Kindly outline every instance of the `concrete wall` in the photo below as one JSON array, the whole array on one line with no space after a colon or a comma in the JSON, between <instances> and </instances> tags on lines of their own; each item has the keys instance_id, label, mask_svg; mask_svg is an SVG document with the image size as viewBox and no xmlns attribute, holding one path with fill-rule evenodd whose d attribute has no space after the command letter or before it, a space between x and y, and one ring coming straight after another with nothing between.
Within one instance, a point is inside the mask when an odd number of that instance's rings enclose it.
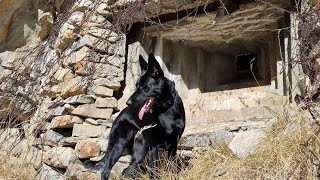
<instances>
[{"instance_id":1,"label":"concrete wall","mask_svg":"<svg viewBox=\"0 0 320 180\"><path fill-rule=\"evenodd\" d=\"M228 90L250 87L269 85L271 84L271 71L274 67L275 61L270 54L271 51L268 44L264 46L258 47L253 51L249 52L256 55L257 73L254 80L253 76L246 79L242 79L238 77L237 66L236 62L237 60L236 56L243 52L228 54L228 48L225 52L215 51L214 47L209 51L200 47L194 46L177 41L173 41L165 39L160 35L151 37L145 34L140 46L143 51L154 53L157 59L160 63L165 73L165 76L172 80L174 80L176 84L176 88L181 96L186 99L195 97L201 93L208 93L217 91ZM276 87L273 85L272 89ZM134 52L140 52L140 50ZM145 57L145 53L142 53ZM129 59L133 57L128 57Z\"/></svg>"}]
</instances>

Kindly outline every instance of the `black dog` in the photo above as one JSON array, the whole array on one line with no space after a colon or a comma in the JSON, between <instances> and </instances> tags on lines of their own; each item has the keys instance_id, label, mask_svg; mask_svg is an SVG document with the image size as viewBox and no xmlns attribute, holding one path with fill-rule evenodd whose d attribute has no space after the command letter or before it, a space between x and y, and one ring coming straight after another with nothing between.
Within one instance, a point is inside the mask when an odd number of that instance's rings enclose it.
<instances>
[{"instance_id":1,"label":"black dog","mask_svg":"<svg viewBox=\"0 0 320 180\"><path fill-rule=\"evenodd\" d=\"M123 175L129 177L133 177L135 176L139 166L149 151L149 166L153 168L157 167L158 155L158 148L165 148L168 152L169 159L175 157L179 140L185 128L185 113L182 101L176 91L174 82L166 78L160 66L153 55L154 54L149 54L147 70L143 72L136 85L136 90L127 102L128 107L123 110L115 120L111 129L107 151L105 155L101 161L104 165L102 173L102 179L108 179L111 169L123 153L126 148L132 151L132 159L130 165L123 171ZM152 180L156 176L154 173L150 173L150 177ZM140 55L140 60L145 62Z\"/></svg>"}]
</instances>

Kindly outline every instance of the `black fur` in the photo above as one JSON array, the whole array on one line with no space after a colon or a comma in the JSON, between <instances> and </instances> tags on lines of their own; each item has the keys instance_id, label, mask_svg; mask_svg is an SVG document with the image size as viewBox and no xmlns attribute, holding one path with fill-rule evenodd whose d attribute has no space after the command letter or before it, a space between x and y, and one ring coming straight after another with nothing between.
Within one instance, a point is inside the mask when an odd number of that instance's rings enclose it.
<instances>
[{"instance_id":1,"label":"black fur","mask_svg":"<svg viewBox=\"0 0 320 180\"><path fill-rule=\"evenodd\" d=\"M115 120L110 132L108 148L106 154L100 162L98 163L103 170L101 174L103 180L108 179L111 169L123 153L126 148L130 149L132 153L132 160L128 168L123 171L123 175L129 177L135 177L141 163L149 151L149 166L153 168L157 167L158 155L158 148L165 148L168 152L169 158L175 158L177 149L178 142L185 128L185 113L182 101L175 89L175 84L164 76L163 71L153 55L150 53L148 60L147 68L142 74L136 85L136 90L128 100L127 103L128 107L123 110ZM142 120L140 120L139 115L140 110L142 107L151 96L153 100L149 109L145 111ZM145 130L139 135L138 131L142 128L149 125L157 125L153 127ZM154 171L149 174L151 179L156 178ZM140 55L140 62L144 61ZM144 68L143 64L141 67Z\"/></svg>"}]
</instances>

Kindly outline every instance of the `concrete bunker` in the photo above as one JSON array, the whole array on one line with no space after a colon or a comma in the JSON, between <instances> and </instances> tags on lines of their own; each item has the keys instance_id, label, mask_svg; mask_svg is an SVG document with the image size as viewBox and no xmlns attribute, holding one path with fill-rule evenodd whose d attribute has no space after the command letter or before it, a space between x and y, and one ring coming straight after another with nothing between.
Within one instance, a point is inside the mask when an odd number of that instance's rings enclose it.
<instances>
[{"instance_id":1,"label":"concrete bunker","mask_svg":"<svg viewBox=\"0 0 320 180\"><path fill-rule=\"evenodd\" d=\"M271 94L276 94L282 96L286 96L290 94L288 87L293 87L294 82L286 78L284 73L289 73L290 69L287 63L290 58L291 54L290 50L293 46L291 40L291 30L285 28L290 27L291 20L289 15L284 11L275 8L266 4L249 1L243 1L235 11L228 15L216 18L220 7L213 3L206 12L199 12L195 15L183 16L184 13L176 12L173 14L163 14L152 20L161 19L156 23L140 23L134 24L132 30L127 36L129 51L131 45L138 43L140 50L134 49L134 51L145 56L150 52L154 53L158 61L161 63L167 77L176 82L176 88L181 96L188 105L193 103L195 98L198 102L202 101L209 101L210 97L225 95L230 97L229 99L237 97L241 97L243 92L268 92L262 96L268 96ZM252 106L246 104L236 107L231 104L221 109L236 109ZM196 111L205 111L200 105ZM128 53L128 59L133 58L132 54ZM259 104L254 100L252 107ZM185 107L189 110L193 112L194 108ZM260 96L250 96L249 98L256 97ZM290 7L284 4L283 7ZM218 107L217 110L222 108Z\"/></svg>"}]
</instances>

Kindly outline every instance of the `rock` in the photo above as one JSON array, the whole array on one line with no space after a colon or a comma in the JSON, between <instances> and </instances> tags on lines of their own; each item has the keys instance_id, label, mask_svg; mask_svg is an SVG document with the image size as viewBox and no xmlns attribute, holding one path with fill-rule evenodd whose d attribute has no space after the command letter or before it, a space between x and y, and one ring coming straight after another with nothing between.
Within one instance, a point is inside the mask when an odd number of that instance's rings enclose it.
<instances>
[{"instance_id":1,"label":"rock","mask_svg":"<svg viewBox=\"0 0 320 180\"><path fill-rule=\"evenodd\" d=\"M96 161L95 162L102 160L103 156L104 158L105 153L101 153L99 156L93 157L88 160L92 161Z\"/></svg>"},{"instance_id":2,"label":"rock","mask_svg":"<svg viewBox=\"0 0 320 180\"><path fill-rule=\"evenodd\" d=\"M20 156L27 144L27 140L25 139L21 139L23 140L18 141L18 143L14 145L13 149L11 150L10 154L16 157Z\"/></svg>"},{"instance_id":3,"label":"rock","mask_svg":"<svg viewBox=\"0 0 320 180\"><path fill-rule=\"evenodd\" d=\"M58 106L60 107L57 107L53 109L51 109L47 112L46 117L46 121L51 121L51 119L57 116L62 116L60 115L66 114L67 111L65 107L64 107Z\"/></svg>"},{"instance_id":4,"label":"rock","mask_svg":"<svg viewBox=\"0 0 320 180\"><path fill-rule=\"evenodd\" d=\"M75 2L73 8L72 6L73 11L77 11L84 12L89 9L92 4L92 1L90 0L80 0Z\"/></svg>"},{"instance_id":5,"label":"rock","mask_svg":"<svg viewBox=\"0 0 320 180\"><path fill-rule=\"evenodd\" d=\"M5 129L1 129L0 132L0 138L1 150L7 150L11 151L14 147L17 144L21 141L19 129L17 128L9 128Z\"/></svg>"},{"instance_id":6,"label":"rock","mask_svg":"<svg viewBox=\"0 0 320 180\"><path fill-rule=\"evenodd\" d=\"M96 49L102 51L106 52L106 53L115 55L116 54L120 56L124 56L125 54L125 41L119 41L118 43L114 44L112 44L105 40L101 38L98 38L87 34L82 37L77 42L73 43L72 48L76 50L81 48L85 46L88 46Z\"/></svg>"},{"instance_id":7,"label":"rock","mask_svg":"<svg viewBox=\"0 0 320 180\"><path fill-rule=\"evenodd\" d=\"M80 160L77 160L76 162L68 166L65 174L64 175L70 178L75 178L77 174L81 173L82 172L87 170L84 166Z\"/></svg>"},{"instance_id":8,"label":"rock","mask_svg":"<svg viewBox=\"0 0 320 180\"><path fill-rule=\"evenodd\" d=\"M95 120L90 118L86 118L85 120L85 124L86 123L93 125L97 125L96 126L100 124Z\"/></svg>"},{"instance_id":9,"label":"rock","mask_svg":"<svg viewBox=\"0 0 320 180\"><path fill-rule=\"evenodd\" d=\"M107 150L108 145L109 141L108 139L103 136L106 136L106 133L110 134L110 132L111 128L108 128L103 134L99 140L96 142L100 145L101 149L101 152L106 152Z\"/></svg>"},{"instance_id":10,"label":"rock","mask_svg":"<svg viewBox=\"0 0 320 180\"><path fill-rule=\"evenodd\" d=\"M100 125L107 126L105 127L111 128L112 126L113 121L112 120L98 119L96 122Z\"/></svg>"},{"instance_id":11,"label":"rock","mask_svg":"<svg viewBox=\"0 0 320 180\"><path fill-rule=\"evenodd\" d=\"M38 22L40 23L38 23L40 27L40 29L38 33L38 35L41 39L45 38L48 34L48 33L52 27L53 25L53 17L51 13L49 12L44 12L40 9L38 9Z\"/></svg>"},{"instance_id":12,"label":"rock","mask_svg":"<svg viewBox=\"0 0 320 180\"><path fill-rule=\"evenodd\" d=\"M96 14L92 14L88 19L88 20L90 23L105 24L106 20L107 19L103 16L95 13Z\"/></svg>"},{"instance_id":13,"label":"rock","mask_svg":"<svg viewBox=\"0 0 320 180\"><path fill-rule=\"evenodd\" d=\"M123 68L119 68L111 65L109 64L96 63L83 60L78 62L77 62L74 67L74 70L76 74L81 75L93 75L94 80L95 79L99 78L112 77L112 76L116 77L120 80L123 80L124 77Z\"/></svg>"},{"instance_id":14,"label":"rock","mask_svg":"<svg viewBox=\"0 0 320 180\"><path fill-rule=\"evenodd\" d=\"M182 143L182 146L188 147L192 147L191 148L196 146L199 147L203 147L210 146L211 144L210 138L206 135L200 135L194 134L196 135L191 135L186 138L184 143Z\"/></svg>"},{"instance_id":15,"label":"rock","mask_svg":"<svg viewBox=\"0 0 320 180\"><path fill-rule=\"evenodd\" d=\"M76 36L77 35L73 32L75 28L74 26L68 23L63 23L65 24L61 27L60 32L57 39L55 46L55 48L59 49L63 49L73 41L73 40Z\"/></svg>"},{"instance_id":16,"label":"rock","mask_svg":"<svg viewBox=\"0 0 320 180\"><path fill-rule=\"evenodd\" d=\"M122 111L118 112L117 112L112 115L111 118L113 121L116 119L121 112ZM119 105L118 104L118 106L119 106Z\"/></svg>"},{"instance_id":17,"label":"rock","mask_svg":"<svg viewBox=\"0 0 320 180\"><path fill-rule=\"evenodd\" d=\"M49 93L48 94L50 98L55 97L60 95L61 97L65 98L79 94L84 94L86 93L87 85L87 81L82 78L83 77L78 76L72 79L69 79L59 84L54 86L51 88Z\"/></svg>"},{"instance_id":18,"label":"rock","mask_svg":"<svg viewBox=\"0 0 320 180\"><path fill-rule=\"evenodd\" d=\"M93 86L92 86L89 88L88 89L89 91L93 91L91 92L98 96L105 97L109 97L113 96L113 89L108 88L103 86L95 85Z\"/></svg>"},{"instance_id":19,"label":"rock","mask_svg":"<svg viewBox=\"0 0 320 180\"><path fill-rule=\"evenodd\" d=\"M126 156L121 156L118 161L119 162L126 163L130 163L132 159L132 156L130 155L124 155Z\"/></svg>"},{"instance_id":20,"label":"rock","mask_svg":"<svg viewBox=\"0 0 320 180\"><path fill-rule=\"evenodd\" d=\"M106 127L102 126L97 126L86 124L75 124L73 128L72 135L74 137L98 137L100 136L106 131Z\"/></svg>"},{"instance_id":21,"label":"rock","mask_svg":"<svg viewBox=\"0 0 320 180\"><path fill-rule=\"evenodd\" d=\"M0 60L1 66L7 69L14 70L14 68L18 67L18 64L21 63L21 60L19 62L19 58L20 59L22 59L24 54L20 52L5 51L5 52L0 53Z\"/></svg>"},{"instance_id":22,"label":"rock","mask_svg":"<svg viewBox=\"0 0 320 180\"><path fill-rule=\"evenodd\" d=\"M53 146L57 146L64 137L64 136L50 129L44 134L43 133L42 141L43 139L43 144L46 145Z\"/></svg>"},{"instance_id":23,"label":"rock","mask_svg":"<svg viewBox=\"0 0 320 180\"><path fill-rule=\"evenodd\" d=\"M125 40L121 41L118 41L114 44L108 44L107 49L108 47L107 52L110 54L114 55L125 56L125 44L126 46Z\"/></svg>"},{"instance_id":24,"label":"rock","mask_svg":"<svg viewBox=\"0 0 320 180\"><path fill-rule=\"evenodd\" d=\"M94 84L98 86L103 86L113 89L115 91L117 91L121 86L120 82L116 81L118 82L114 82L106 78L101 78L94 80Z\"/></svg>"},{"instance_id":25,"label":"rock","mask_svg":"<svg viewBox=\"0 0 320 180\"><path fill-rule=\"evenodd\" d=\"M70 55L66 56L65 60L63 62L64 66L68 66L69 63L77 63L82 61L83 60L88 61L90 58L95 59L97 58L93 58L91 57L96 53L87 47L85 46L80 49L76 51L71 53Z\"/></svg>"},{"instance_id":26,"label":"rock","mask_svg":"<svg viewBox=\"0 0 320 180\"><path fill-rule=\"evenodd\" d=\"M125 35L119 34L116 33L104 28L94 27L90 27L88 28L84 28L81 33L84 34L88 34L92 36L105 39L109 42L111 43L115 43L119 41L125 41Z\"/></svg>"},{"instance_id":27,"label":"rock","mask_svg":"<svg viewBox=\"0 0 320 180\"><path fill-rule=\"evenodd\" d=\"M98 143L92 140L88 139L87 140L79 141L75 147L75 152L76 150L77 156L81 159L87 159L93 157L99 156L100 155L101 147Z\"/></svg>"},{"instance_id":28,"label":"rock","mask_svg":"<svg viewBox=\"0 0 320 180\"><path fill-rule=\"evenodd\" d=\"M101 2L97 8L96 10L99 15L105 16L110 15L110 12L106 10L109 6L107 2Z\"/></svg>"},{"instance_id":29,"label":"rock","mask_svg":"<svg viewBox=\"0 0 320 180\"><path fill-rule=\"evenodd\" d=\"M79 11L76 11L72 13L71 14L68 20L67 19L67 23L68 23L72 25L80 25L80 24L83 19L85 15L84 13Z\"/></svg>"},{"instance_id":30,"label":"rock","mask_svg":"<svg viewBox=\"0 0 320 180\"><path fill-rule=\"evenodd\" d=\"M83 123L83 119L80 118L80 117L68 115L64 115L62 116L58 116L52 119L51 126L50 128L54 129L55 128L72 128L76 123L79 124Z\"/></svg>"},{"instance_id":31,"label":"rock","mask_svg":"<svg viewBox=\"0 0 320 180\"><path fill-rule=\"evenodd\" d=\"M69 147L54 147L48 150L49 151L44 152L43 158L43 162L44 162L49 165L58 168L66 168L71 164L77 161L78 160L75 150Z\"/></svg>"},{"instance_id":32,"label":"rock","mask_svg":"<svg viewBox=\"0 0 320 180\"><path fill-rule=\"evenodd\" d=\"M35 113L31 119L30 122L32 124L40 122L42 122L46 119L49 107L53 106L54 105L53 101L52 101L48 98L46 98L42 100Z\"/></svg>"},{"instance_id":33,"label":"rock","mask_svg":"<svg viewBox=\"0 0 320 180\"><path fill-rule=\"evenodd\" d=\"M69 112L75 109L75 106L69 104L65 104L64 106L67 111Z\"/></svg>"},{"instance_id":34,"label":"rock","mask_svg":"<svg viewBox=\"0 0 320 180\"><path fill-rule=\"evenodd\" d=\"M209 136L210 140L213 144L217 144L224 143L229 144L234 137L235 136L234 133L230 132L226 130L219 130L212 132L208 133L208 138Z\"/></svg>"},{"instance_id":35,"label":"rock","mask_svg":"<svg viewBox=\"0 0 320 180\"><path fill-rule=\"evenodd\" d=\"M79 95L73 96L66 99L64 102L68 104L89 104L94 103L95 99L93 96L81 94Z\"/></svg>"},{"instance_id":36,"label":"rock","mask_svg":"<svg viewBox=\"0 0 320 180\"><path fill-rule=\"evenodd\" d=\"M244 158L249 155L254 153L257 148L257 146L264 137L265 137L265 133L261 130L249 130L251 131L246 131L238 133L233 139L228 146L230 150L234 153L240 158Z\"/></svg>"},{"instance_id":37,"label":"rock","mask_svg":"<svg viewBox=\"0 0 320 180\"><path fill-rule=\"evenodd\" d=\"M106 43L102 38L98 38L87 34L83 36L79 39L79 40L73 43L71 48L75 50L81 49L81 48L85 47L89 47L93 48L98 49L101 51L107 51L107 45L104 43Z\"/></svg>"},{"instance_id":38,"label":"rock","mask_svg":"<svg viewBox=\"0 0 320 180\"><path fill-rule=\"evenodd\" d=\"M53 78L59 82L61 82L66 81L66 80L75 78L77 76L71 71L73 70L67 69L61 67L54 73Z\"/></svg>"},{"instance_id":39,"label":"rock","mask_svg":"<svg viewBox=\"0 0 320 180\"><path fill-rule=\"evenodd\" d=\"M95 106L99 108L110 108L117 109L118 104L117 100L113 97L102 98L98 97L97 98L95 102Z\"/></svg>"},{"instance_id":40,"label":"rock","mask_svg":"<svg viewBox=\"0 0 320 180\"><path fill-rule=\"evenodd\" d=\"M45 164L43 164L41 170L40 168L40 172L36 175L35 179L38 180L50 179L51 180L67 180L67 177L65 177L58 172L54 170L49 166Z\"/></svg>"},{"instance_id":41,"label":"rock","mask_svg":"<svg viewBox=\"0 0 320 180\"><path fill-rule=\"evenodd\" d=\"M41 168L43 163L42 159L43 155L43 151L41 150L40 150L34 146L29 146L27 153L24 157L25 161L30 163L33 164L33 165L35 169L39 169Z\"/></svg>"},{"instance_id":42,"label":"rock","mask_svg":"<svg viewBox=\"0 0 320 180\"><path fill-rule=\"evenodd\" d=\"M81 172L77 174L76 179L79 180L98 180L102 179L100 177L101 175L97 173L92 172L88 172L89 171L85 172Z\"/></svg>"},{"instance_id":43,"label":"rock","mask_svg":"<svg viewBox=\"0 0 320 180\"><path fill-rule=\"evenodd\" d=\"M113 111L111 108L98 108L93 105L95 104L82 104L84 105L80 105L72 111L70 112L71 114L80 116L88 118L109 119L110 119L111 116Z\"/></svg>"},{"instance_id":44,"label":"rock","mask_svg":"<svg viewBox=\"0 0 320 180\"><path fill-rule=\"evenodd\" d=\"M85 137L65 137L64 139L60 141L60 145L65 146L75 146L77 143L78 142L85 139L83 138Z\"/></svg>"},{"instance_id":45,"label":"rock","mask_svg":"<svg viewBox=\"0 0 320 180\"><path fill-rule=\"evenodd\" d=\"M5 69L1 66L0 67L0 78L2 75L5 76L5 72L4 74ZM1 61L0 59L0 63L1 65ZM9 74L11 74L10 72Z\"/></svg>"},{"instance_id":46,"label":"rock","mask_svg":"<svg viewBox=\"0 0 320 180\"><path fill-rule=\"evenodd\" d=\"M128 163L118 162L113 166L113 167L111 171L112 174L118 177L121 177L122 175L123 170L128 167L129 164Z\"/></svg>"},{"instance_id":47,"label":"rock","mask_svg":"<svg viewBox=\"0 0 320 180\"><path fill-rule=\"evenodd\" d=\"M110 64L119 68L123 69L125 60L125 58L120 56L114 55L115 56L104 55L106 56L102 56L99 60L100 63Z\"/></svg>"},{"instance_id":48,"label":"rock","mask_svg":"<svg viewBox=\"0 0 320 180\"><path fill-rule=\"evenodd\" d=\"M109 136L111 131L111 128L107 128L105 132L102 134L101 139L102 141L109 140Z\"/></svg>"}]
</instances>

